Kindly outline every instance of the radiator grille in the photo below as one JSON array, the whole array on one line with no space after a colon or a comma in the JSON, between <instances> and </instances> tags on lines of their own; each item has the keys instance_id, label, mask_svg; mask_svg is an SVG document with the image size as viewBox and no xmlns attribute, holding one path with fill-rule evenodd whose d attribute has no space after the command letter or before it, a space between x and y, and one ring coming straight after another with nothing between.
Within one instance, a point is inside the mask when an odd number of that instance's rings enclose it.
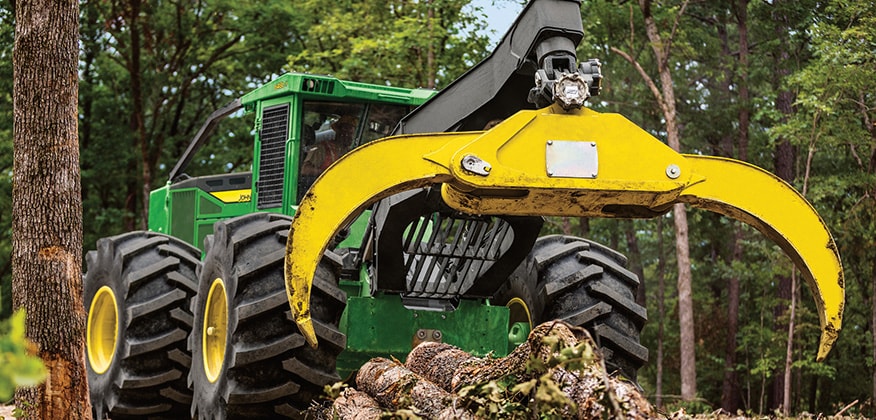
<instances>
[{"instance_id":1,"label":"radiator grille","mask_svg":"<svg viewBox=\"0 0 876 420\"><path fill-rule=\"evenodd\" d=\"M188 190L184 191L173 191L171 197L171 219L170 234L187 242L197 246L194 236L195 206L195 202L196 194L194 190Z\"/></svg>"},{"instance_id":2,"label":"radiator grille","mask_svg":"<svg viewBox=\"0 0 876 420\"><path fill-rule=\"evenodd\" d=\"M407 287L406 297L421 298L445 298L457 296L471 288L475 281L500 258L511 245L514 235L510 225L501 219L495 218L477 220L442 216L436 213L429 219L423 219L411 225L404 240L404 258ZM429 230L424 223L432 221L431 235L427 234Z\"/></svg>"},{"instance_id":3,"label":"radiator grille","mask_svg":"<svg viewBox=\"0 0 876 420\"><path fill-rule=\"evenodd\" d=\"M260 134L261 143L259 177L257 186L258 194L258 209L282 206L283 186L283 179L285 163L285 143L288 136L289 114L289 104L283 104L264 109L262 119L262 126Z\"/></svg>"}]
</instances>

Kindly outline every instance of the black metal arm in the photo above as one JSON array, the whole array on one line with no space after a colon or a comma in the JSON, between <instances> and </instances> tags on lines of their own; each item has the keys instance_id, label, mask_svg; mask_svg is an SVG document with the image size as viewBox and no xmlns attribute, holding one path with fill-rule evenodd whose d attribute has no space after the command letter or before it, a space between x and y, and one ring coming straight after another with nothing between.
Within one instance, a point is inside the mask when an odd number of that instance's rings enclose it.
<instances>
[{"instance_id":1,"label":"black metal arm","mask_svg":"<svg viewBox=\"0 0 876 420\"><path fill-rule=\"evenodd\" d=\"M430 100L402 119L393 134L481 130L491 121L506 118L520 110L542 107L554 101L556 86L563 74L572 75L584 83L584 95L589 96L597 93L600 79L598 60L588 61L578 68L575 48L583 37L583 29L579 0L534 0L528 3L491 55L471 69ZM576 85L568 87L559 86L567 92L572 92L582 84L572 81Z\"/></svg>"}]
</instances>

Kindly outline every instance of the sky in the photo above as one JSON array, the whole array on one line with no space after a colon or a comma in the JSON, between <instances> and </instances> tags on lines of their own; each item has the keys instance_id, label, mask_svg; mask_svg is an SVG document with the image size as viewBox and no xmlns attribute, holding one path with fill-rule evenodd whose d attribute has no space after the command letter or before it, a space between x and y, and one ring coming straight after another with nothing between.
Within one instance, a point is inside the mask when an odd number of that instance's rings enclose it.
<instances>
[{"instance_id":1,"label":"sky","mask_svg":"<svg viewBox=\"0 0 876 420\"><path fill-rule=\"evenodd\" d=\"M473 0L473 4L481 8L486 15L488 26L492 31L489 35L492 42L492 46L495 46L514 21L524 6L519 1L513 0Z\"/></svg>"}]
</instances>

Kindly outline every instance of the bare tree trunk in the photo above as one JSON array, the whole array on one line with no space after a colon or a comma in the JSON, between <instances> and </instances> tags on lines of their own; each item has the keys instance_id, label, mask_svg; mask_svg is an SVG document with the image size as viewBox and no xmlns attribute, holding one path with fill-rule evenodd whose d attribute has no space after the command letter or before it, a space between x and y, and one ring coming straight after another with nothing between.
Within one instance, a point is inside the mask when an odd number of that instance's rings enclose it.
<instances>
[{"instance_id":1,"label":"bare tree trunk","mask_svg":"<svg viewBox=\"0 0 876 420\"><path fill-rule=\"evenodd\" d=\"M871 274L873 277L871 281L871 316L870 323L871 327L872 353L873 360L876 360L876 259L872 260ZM873 389L872 388L873 401L876 401L876 367L874 367L872 371ZM876 418L876 407L871 407L871 418Z\"/></svg>"},{"instance_id":2,"label":"bare tree trunk","mask_svg":"<svg viewBox=\"0 0 876 420\"><path fill-rule=\"evenodd\" d=\"M790 42L788 38L789 26L789 19L783 11L784 7L778 0L774 5L775 10L773 19L776 24L774 28L779 44L776 59L774 83L777 90L776 109L781 116L781 120L786 120L793 112L794 93L786 89L781 89L780 83L790 74ZM787 182L792 182L795 177L794 170L794 163L796 159L796 150L788 138L782 137L777 140L774 158L775 174ZM792 301L791 278L787 276L779 276L778 283L778 295L781 303L775 308L775 316L778 320L787 310L786 302ZM774 378L770 409L776 409L785 400L786 386L784 379L785 375L776 374ZM789 326L778 323L775 327L777 332L786 332Z\"/></svg>"},{"instance_id":3,"label":"bare tree trunk","mask_svg":"<svg viewBox=\"0 0 876 420\"><path fill-rule=\"evenodd\" d=\"M676 254L678 269L678 305L680 334L681 384L681 396L684 401L691 401L696 398L696 374L695 341L690 262L688 230L688 224L684 205L680 203L673 206L673 215L676 237ZM665 121L668 145L676 151L680 151L680 136L674 87L669 62L673 38L678 27L679 20L685 11L688 1L684 1L676 15L670 36L665 39L659 33L656 22L651 12L651 0L639 0L639 5L643 15L646 32L657 62L660 84L660 88L632 56L614 47L610 48L633 65L640 74L659 104Z\"/></svg>"},{"instance_id":4,"label":"bare tree trunk","mask_svg":"<svg viewBox=\"0 0 876 420\"><path fill-rule=\"evenodd\" d=\"M793 347L796 307L796 289L797 285L796 278L796 271L792 269L791 278L791 299L787 338L786 355L784 369L784 375L783 379L784 383L782 408L784 416L789 416L790 412L791 380L791 374L793 359Z\"/></svg>"},{"instance_id":5,"label":"bare tree trunk","mask_svg":"<svg viewBox=\"0 0 876 420\"><path fill-rule=\"evenodd\" d=\"M688 223L684 205L680 203L673 206L673 214L676 236L676 256L678 268L678 303L680 336L681 376L681 396L683 401L691 401L696 398L696 368L694 322L692 294L692 276L690 266ZM663 115L666 122L667 144L676 151L681 151L674 87L669 64L673 32L668 39L663 39L659 33L656 22L651 12L651 0L640 0L639 4L643 14L646 32L657 60L661 87ZM676 18L675 27L683 14L687 4L685 0Z\"/></svg>"},{"instance_id":6,"label":"bare tree trunk","mask_svg":"<svg viewBox=\"0 0 876 420\"><path fill-rule=\"evenodd\" d=\"M656 364L656 397L655 404L658 409L662 409L663 383L663 347L664 331L665 309L664 295L665 287L665 261L663 241L663 218L659 218L657 226L657 250L658 256L657 275L658 287L656 301L657 299L658 317L657 347Z\"/></svg>"},{"instance_id":7,"label":"bare tree trunk","mask_svg":"<svg viewBox=\"0 0 876 420\"><path fill-rule=\"evenodd\" d=\"M747 161L747 156L751 110L750 105L750 91L748 86L749 58L749 49L747 23L747 14L748 0L735 0L732 5L737 24L739 51L738 66L739 80L737 84L739 108L738 115L739 130L736 146L736 156L738 160ZM740 297L740 280L738 275L732 275L728 283L728 299L727 303L728 323L727 339L725 351L725 367L722 388L722 408L731 413L735 413L740 408L739 401L740 392L736 370L736 354ZM736 222L732 245L733 251L732 262L741 260L742 252L743 228Z\"/></svg>"},{"instance_id":8,"label":"bare tree trunk","mask_svg":"<svg viewBox=\"0 0 876 420\"><path fill-rule=\"evenodd\" d=\"M435 88L436 77L435 52L434 29L434 10L435 6L432 0L426 0L427 14L427 21L429 45L428 46L427 53L426 74L428 79L427 81L426 88L431 89Z\"/></svg>"},{"instance_id":9,"label":"bare tree trunk","mask_svg":"<svg viewBox=\"0 0 876 420\"><path fill-rule=\"evenodd\" d=\"M82 219L78 137L78 47L79 3L71 0L37 1L16 3L15 55L13 59L14 77L14 117L13 256L13 306L27 311L26 336L36 344L36 351L48 370L48 377L42 385L16 390L16 405L25 410L25 418L44 419L66 418L71 419L89 418L91 414L84 360L85 312L81 302Z\"/></svg>"},{"instance_id":10,"label":"bare tree trunk","mask_svg":"<svg viewBox=\"0 0 876 420\"><path fill-rule=\"evenodd\" d=\"M588 238L590 235L590 226L589 219L585 217L580 217L579 220L579 235L582 237Z\"/></svg>"},{"instance_id":11,"label":"bare tree trunk","mask_svg":"<svg viewBox=\"0 0 876 420\"><path fill-rule=\"evenodd\" d=\"M722 394L721 407L728 412L735 413L739 408L739 396L738 376L736 372L736 354L740 295L740 281L739 276L734 274L728 279L728 288L727 311L728 315L727 332L727 340L725 344L725 356L724 375L722 383ZM740 260L742 255L742 227L735 222L735 231L732 243L733 253L731 262Z\"/></svg>"},{"instance_id":12,"label":"bare tree trunk","mask_svg":"<svg viewBox=\"0 0 876 420\"><path fill-rule=\"evenodd\" d=\"M646 308L647 299L646 296L646 284L644 280L644 272L642 262L642 258L637 239L634 222L629 219L622 221L627 247L627 254L629 258L629 268L639 277L640 281L636 296L636 302Z\"/></svg>"}]
</instances>

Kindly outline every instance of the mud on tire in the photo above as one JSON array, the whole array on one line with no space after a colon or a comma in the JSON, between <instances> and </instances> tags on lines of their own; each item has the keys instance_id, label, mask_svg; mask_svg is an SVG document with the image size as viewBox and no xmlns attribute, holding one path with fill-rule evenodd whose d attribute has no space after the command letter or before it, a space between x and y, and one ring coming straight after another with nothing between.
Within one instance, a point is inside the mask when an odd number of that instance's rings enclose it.
<instances>
[{"instance_id":1,"label":"mud on tire","mask_svg":"<svg viewBox=\"0 0 876 420\"><path fill-rule=\"evenodd\" d=\"M191 359L185 343L193 322L189 303L197 288L196 275L200 253L197 249L175 238L152 232L132 232L98 240L97 249L86 254L87 271L84 280L84 305L89 312L88 327L87 371L94 418L178 418L188 415L191 398L186 379Z\"/></svg>"},{"instance_id":2,"label":"mud on tire","mask_svg":"<svg viewBox=\"0 0 876 420\"><path fill-rule=\"evenodd\" d=\"M283 272L285 249L291 218L283 215L257 213L215 223L214 233L205 240L206 253L200 278L202 282L193 306L195 317L194 328L189 343L193 358L189 379L194 395L191 414L198 418L255 418L300 417L312 402L322 397L324 385L340 380L335 368L337 355L346 347L346 336L338 331L340 316L346 305L346 294L336 286L341 259L330 251L320 264L314 279L311 298L311 314L319 341L318 349L308 346L292 320L286 293ZM211 287L219 278L222 282L227 303L227 330L224 334L224 350L218 351L207 344L210 325L205 327L205 314Z\"/></svg>"}]
</instances>

